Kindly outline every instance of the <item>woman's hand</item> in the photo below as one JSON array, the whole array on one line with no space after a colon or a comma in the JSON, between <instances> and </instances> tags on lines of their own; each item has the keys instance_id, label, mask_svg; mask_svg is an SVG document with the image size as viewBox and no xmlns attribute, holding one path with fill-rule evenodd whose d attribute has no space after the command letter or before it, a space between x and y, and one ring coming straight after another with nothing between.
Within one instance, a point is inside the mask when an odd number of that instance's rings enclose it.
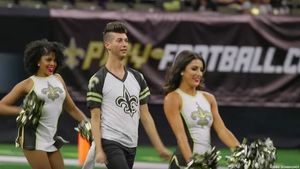
<instances>
[{"instance_id":1,"label":"woman's hand","mask_svg":"<svg viewBox=\"0 0 300 169\"><path fill-rule=\"evenodd\" d=\"M170 160L172 156L172 154L168 149L164 147L164 149L163 147L160 151L159 149L159 153L160 157L166 160Z\"/></svg>"}]
</instances>

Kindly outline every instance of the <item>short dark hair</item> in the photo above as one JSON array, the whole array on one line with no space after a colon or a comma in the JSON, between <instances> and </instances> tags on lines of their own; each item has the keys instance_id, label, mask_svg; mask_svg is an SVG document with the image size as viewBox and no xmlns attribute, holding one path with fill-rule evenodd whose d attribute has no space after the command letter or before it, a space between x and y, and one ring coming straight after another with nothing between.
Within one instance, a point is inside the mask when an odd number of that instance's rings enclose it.
<instances>
[{"instance_id":1,"label":"short dark hair","mask_svg":"<svg viewBox=\"0 0 300 169\"><path fill-rule=\"evenodd\" d=\"M118 21L112 21L114 22L109 22L106 26L103 32L103 40L104 42L108 40L109 38L109 34L110 32L117 33L123 33L127 34L127 30L125 26L122 22Z\"/></svg>"},{"instance_id":2,"label":"short dark hair","mask_svg":"<svg viewBox=\"0 0 300 169\"><path fill-rule=\"evenodd\" d=\"M177 54L177 55L171 67L167 73L166 76L166 82L164 86L165 92L165 94L167 94L177 89L179 86L182 78L181 73L192 60L197 59L201 60L203 63L203 72L205 72L206 66L205 62L202 56L199 54L195 52L187 50L184 50ZM204 78L202 77L199 85L197 88L197 90L204 88Z\"/></svg>"},{"instance_id":3,"label":"short dark hair","mask_svg":"<svg viewBox=\"0 0 300 169\"><path fill-rule=\"evenodd\" d=\"M50 54L52 51L55 55L55 57L57 64L56 71L55 69L54 73L61 68L63 61L64 53L63 55L64 46L61 44L57 42L50 42L46 39L41 39L43 40L39 40L33 41L27 44L25 48L24 55L24 67L27 72L29 75L33 75L36 74L39 68L37 64L42 56Z\"/></svg>"}]
</instances>

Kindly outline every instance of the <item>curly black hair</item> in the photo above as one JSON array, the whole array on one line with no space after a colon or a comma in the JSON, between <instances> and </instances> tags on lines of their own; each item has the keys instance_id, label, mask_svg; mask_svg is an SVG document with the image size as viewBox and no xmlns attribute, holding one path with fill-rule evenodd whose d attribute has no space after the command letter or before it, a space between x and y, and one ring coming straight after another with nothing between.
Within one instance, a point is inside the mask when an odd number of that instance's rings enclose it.
<instances>
[{"instance_id":1,"label":"curly black hair","mask_svg":"<svg viewBox=\"0 0 300 169\"><path fill-rule=\"evenodd\" d=\"M61 44L57 42L50 42L46 39L41 39L43 40L39 40L33 41L27 44L25 48L24 55L24 67L26 71L27 71L29 75L33 75L36 74L39 68L37 64L42 56L50 54L52 51L55 55L55 57L57 64L56 70L53 72L55 73L62 67L64 54L63 55L64 46Z\"/></svg>"}]
</instances>

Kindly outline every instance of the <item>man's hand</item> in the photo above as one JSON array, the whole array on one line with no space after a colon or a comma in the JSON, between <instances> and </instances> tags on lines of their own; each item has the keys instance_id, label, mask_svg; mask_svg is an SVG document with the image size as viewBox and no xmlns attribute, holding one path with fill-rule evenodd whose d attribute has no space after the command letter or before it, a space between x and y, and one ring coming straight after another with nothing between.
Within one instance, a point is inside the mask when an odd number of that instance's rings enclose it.
<instances>
[{"instance_id":1,"label":"man's hand","mask_svg":"<svg viewBox=\"0 0 300 169\"><path fill-rule=\"evenodd\" d=\"M107 158L106 157L106 153L105 155L104 151L100 151L96 153L95 160L96 163L107 164L108 164Z\"/></svg>"}]
</instances>

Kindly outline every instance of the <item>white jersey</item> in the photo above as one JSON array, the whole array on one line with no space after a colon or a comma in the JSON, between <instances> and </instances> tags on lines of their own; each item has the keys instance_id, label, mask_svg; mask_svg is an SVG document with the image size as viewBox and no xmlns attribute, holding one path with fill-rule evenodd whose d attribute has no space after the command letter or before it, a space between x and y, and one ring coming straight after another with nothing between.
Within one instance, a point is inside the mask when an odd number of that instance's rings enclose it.
<instances>
[{"instance_id":1,"label":"white jersey","mask_svg":"<svg viewBox=\"0 0 300 169\"><path fill-rule=\"evenodd\" d=\"M138 139L138 130L140 115L140 105L146 103L147 99L150 94L149 90L143 77L140 73L130 68L125 70L125 74L123 79L120 79L108 71L105 67L101 67L97 73L90 79L89 86L89 91L87 94L87 101L89 109L96 108L100 108L102 113L101 124L101 134L103 139L115 141L127 147L136 147Z\"/></svg>"},{"instance_id":2,"label":"white jersey","mask_svg":"<svg viewBox=\"0 0 300 169\"><path fill-rule=\"evenodd\" d=\"M19 139L23 140L20 142L22 147L26 149L40 150L48 152L52 152L58 150L54 145L55 141L54 138L56 134L57 130L58 120L60 115L62 111L63 105L66 95L63 84L61 82L55 75L52 75L47 77L41 77L33 76L29 77L34 81L34 85L32 90L37 94L38 98L45 101L36 131L34 129L26 127L26 126L19 129Z\"/></svg>"},{"instance_id":3,"label":"white jersey","mask_svg":"<svg viewBox=\"0 0 300 169\"><path fill-rule=\"evenodd\" d=\"M213 120L210 103L207 100L201 91L197 91L197 94L194 96L189 95L178 88L179 89L175 90L181 97L182 99L182 103L181 114L186 131L190 145L194 153L202 154L207 151L211 149L211 138L210 131Z\"/></svg>"}]
</instances>

